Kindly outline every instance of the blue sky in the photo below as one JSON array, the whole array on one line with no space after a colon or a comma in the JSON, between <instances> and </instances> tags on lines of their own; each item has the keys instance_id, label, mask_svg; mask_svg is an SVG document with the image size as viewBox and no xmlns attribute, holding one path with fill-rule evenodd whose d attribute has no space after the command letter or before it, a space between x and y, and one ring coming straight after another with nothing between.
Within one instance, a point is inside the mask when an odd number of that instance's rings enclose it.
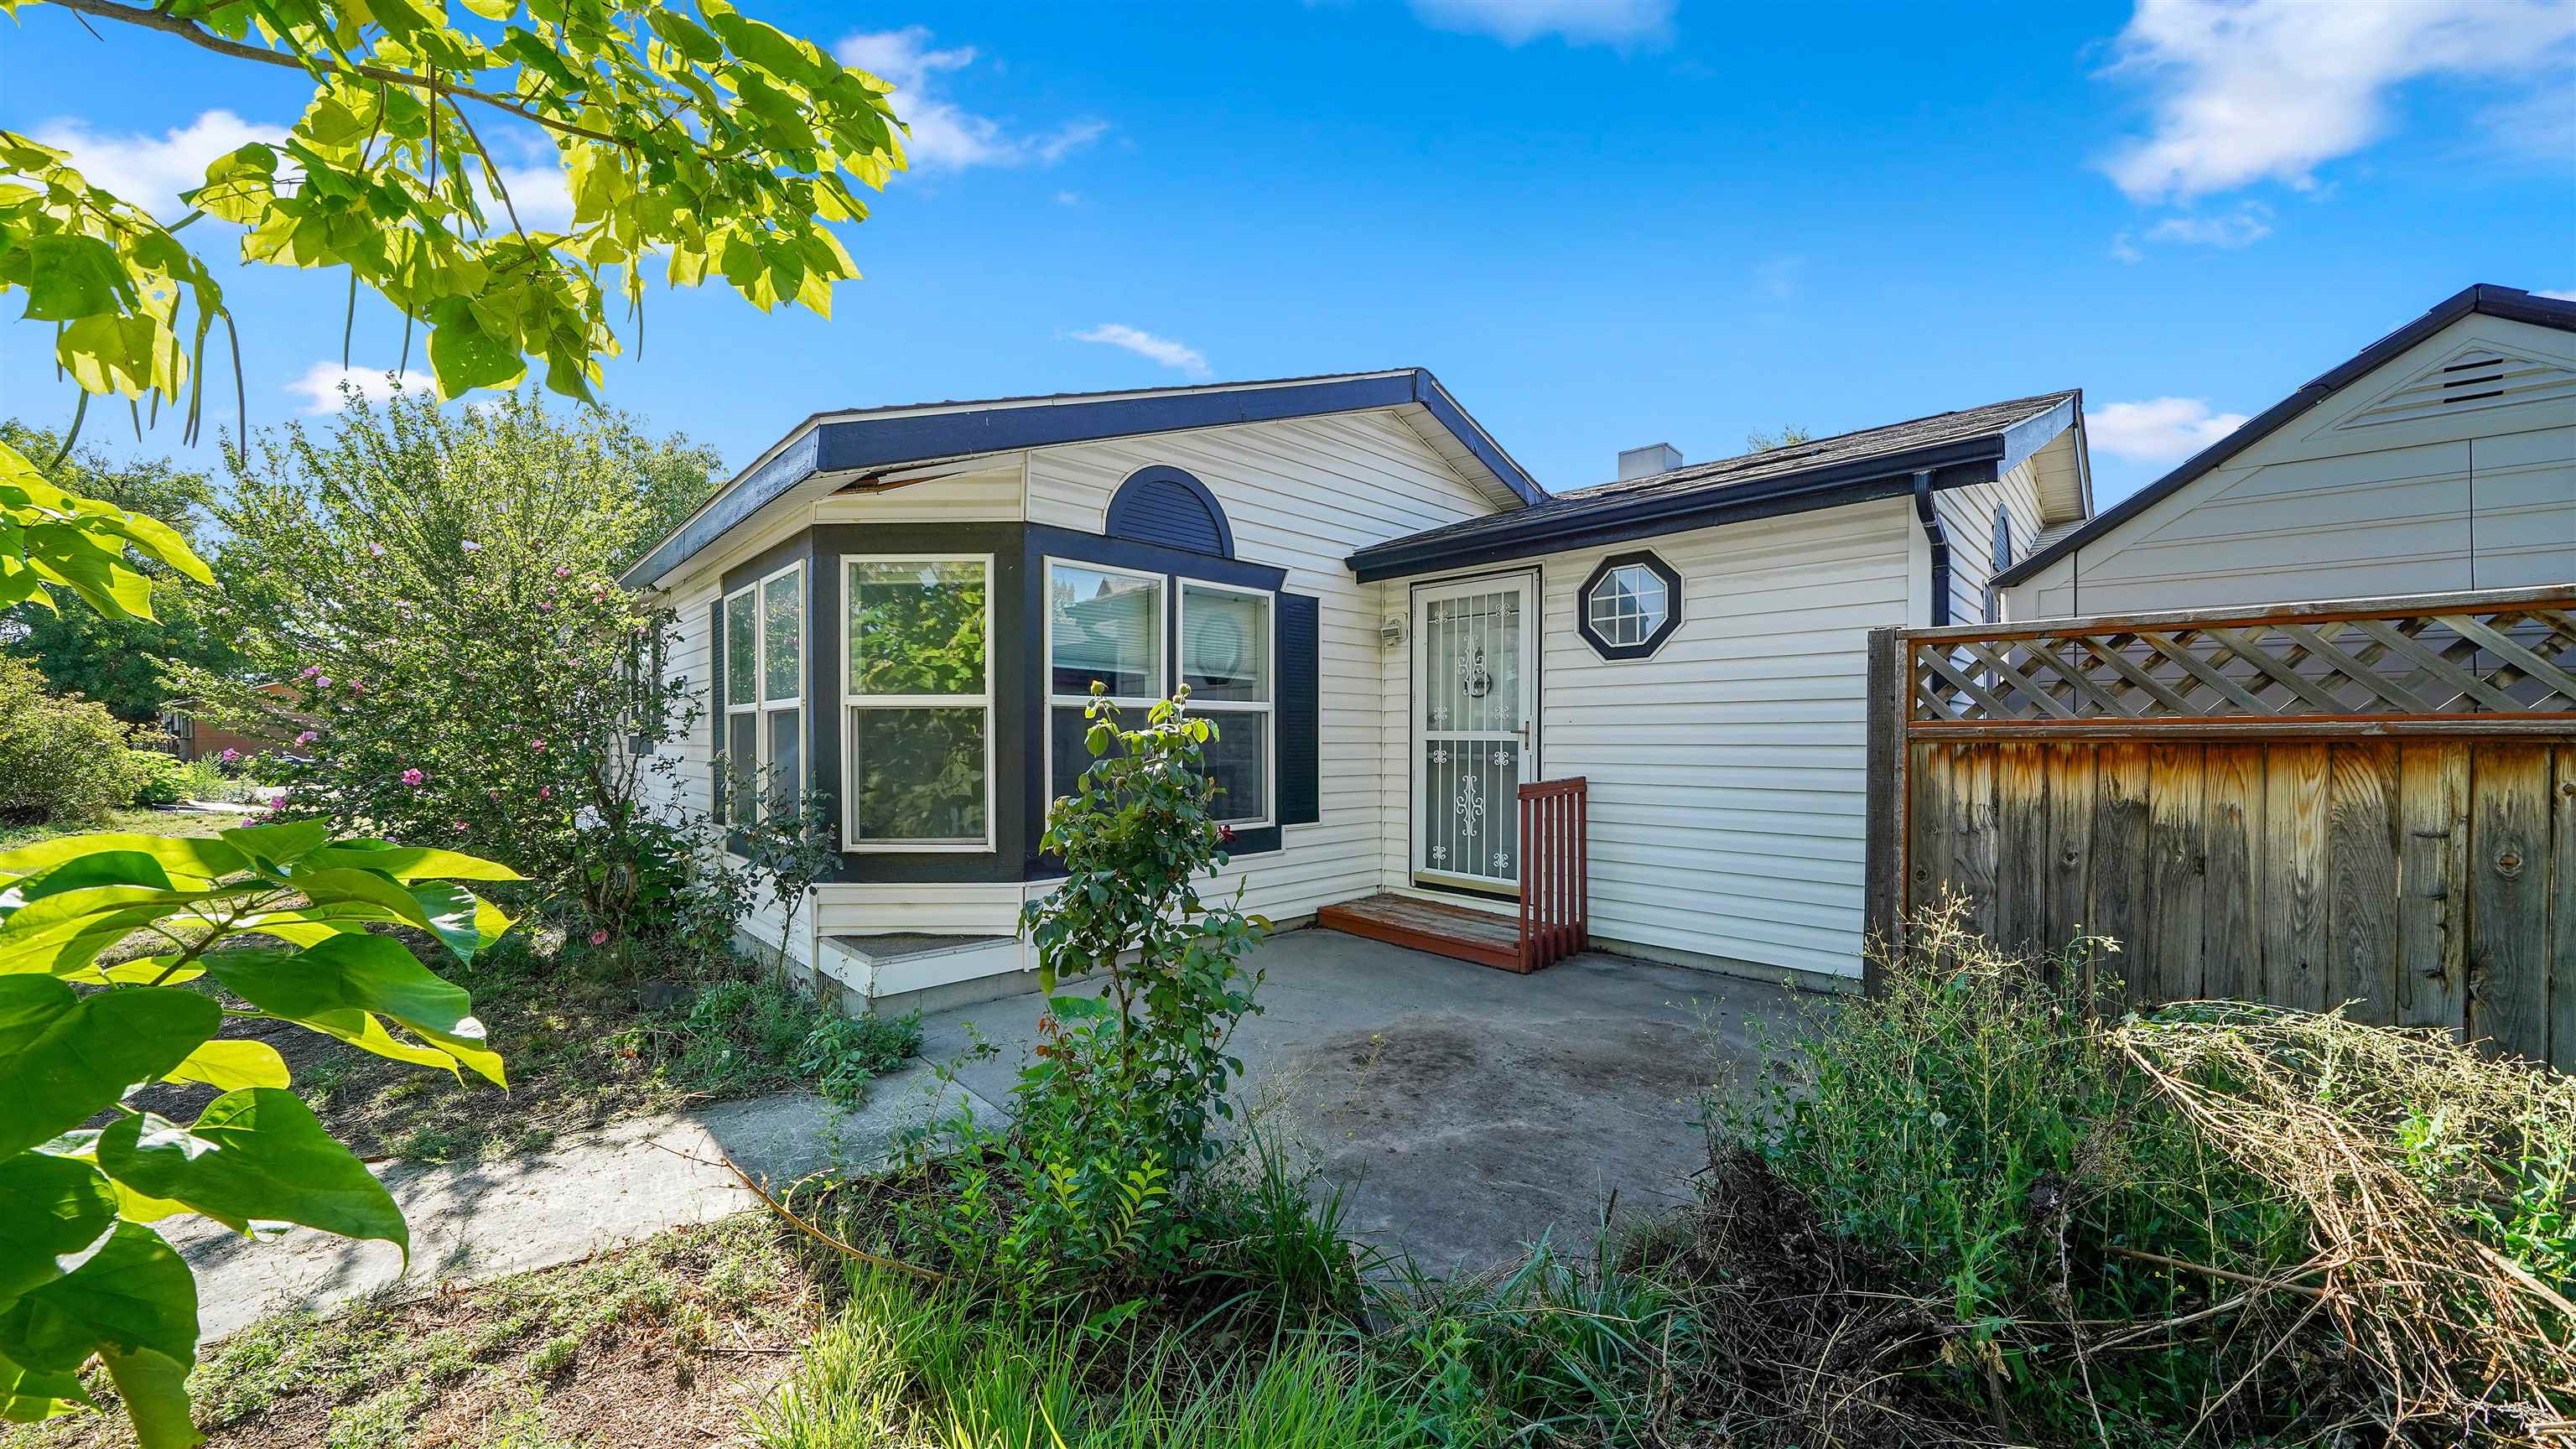
<instances>
[{"instance_id":1,"label":"blue sky","mask_svg":"<svg viewBox=\"0 0 2576 1449\"><path fill-rule=\"evenodd\" d=\"M2576 5L2515 0L2149 0L2143 4L1725 6L1670 0L1245 0L1231 5L898 4L749 7L900 81L916 158L846 239L867 278L839 289L835 318L755 311L724 287L652 295L643 351L609 363L607 400L715 445L738 467L812 410L897 402L1426 365L1550 487L1602 482L1619 448L1669 440L1694 460L1742 452L1746 432L1790 423L1829 433L2066 386L2085 389L2104 505L2443 296L2472 281L2576 291ZM0 41L0 126L63 141L158 211L210 156L293 120L303 87L162 37L33 5ZM254 427L310 414L339 363L342 287L334 275L258 267L232 273ZM59 425L72 408L38 327L0 327L0 395L18 416ZM381 306L362 309L353 359L364 370L395 364L401 322ZM92 440L136 452L131 430L92 417ZM138 450L182 452L167 425Z\"/></svg>"}]
</instances>

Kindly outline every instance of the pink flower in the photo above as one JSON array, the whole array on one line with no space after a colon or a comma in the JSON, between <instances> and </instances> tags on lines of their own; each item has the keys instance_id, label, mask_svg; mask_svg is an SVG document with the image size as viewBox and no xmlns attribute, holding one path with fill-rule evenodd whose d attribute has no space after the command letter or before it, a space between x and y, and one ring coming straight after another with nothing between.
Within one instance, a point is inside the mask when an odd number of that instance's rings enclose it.
<instances>
[{"instance_id":1,"label":"pink flower","mask_svg":"<svg viewBox=\"0 0 2576 1449\"><path fill-rule=\"evenodd\" d=\"M497 788L487 789L487 796L494 800L499 800L501 792Z\"/></svg>"},{"instance_id":2,"label":"pink flower","mask_svg":"<svg viewBox=\"0 0 2576 1449\"><path fill-rule=\"evenodd\" d=\"M540 611L550 611L552 606L549 602L540 600L536 602L535 607Z\"/></svg>"},{"instance_id":3,"label":"pink flower","mask_svg":"<svg viewBox=\"0 0 2576 1449\"><path fill-rule=\"evenodd\" d=\"M605 945L610 938L610 934L605 928L594 930L589 937L589 943L595 947Z\"/></svg>"},{"instance_id":4,"label":"pink flower","mask_svg":"<svg viewBox=\"0 0 2576 1449\"><path fill-rule=\"evenodd\" d=\"M532 749L538 752L543 752L547 747L547 742L542 738L536 738L531 741Z\"/></svg>"},{"instance_id":5,"label":"pink flower","mask_svg":"<svg viewBox=\"0 0 2576 1449\"><path fill-rule=\"evenodd\" d=\"M314 743L318 737L318 732L311 730L306 730L296 736L295 743L302 745L308 745Z\"/></svg>"},{"instance_id":6,"label":"pink flower","mask_svg":"<svg viewBox=\"0 0 2576 1449\"><path fill-rule=\"evenodd\" d=\"M285 808L287 801L284 795L269 798L264 808L271 813L279 812Z\"/></svg>"},{"instance_id":7,"label":"pink flower","mask_svg":"<svg viewBox=\"0 0 2576 1449\"><path fill-rule=\"evenodd\" d=\"M424 772L416 767L404 769L400 778L404 784L414 786L422 784L425 778Z\"/></svg>"},{"instance_id":8,"label":"pink flower","mask_svg":"<svg viewBox=\"0 0 2576 1449\"><path fill-rule=\"evenodd\" d=\"M317 665L307 665L298 678L310 679L320 674L321 668Z\"/></svg>"},{"instance_id":9,"label":"pink flower","mask_svg":"<svg viewBox=\"0 0 2576 1449\"><path fill-rule=\"evenodd\" d=\"M558 578L568 577L571 571L567 565L559 565L554 571L554 576Z\"/></svg>"},{"instance_id":10,"label":"pink flower","mask_svg":"<svg viewBox=\"0 0 2576 1449\"><path fill-rule=\"evenodd\" d=\"M552 792L550 786L541 787L539 794L541 799L550 799Z\"/></svg>"},{"instance_id":11,"label":"pink flower","mask_svg":"<svg viewBox=\"0 0 2576 1449\"><path fill-rule=\"evenodd\" d=\"M467 822L461 820L453 821L453 827L455 831L461 833L466 832L469 828Z\"/></svg>"},{"instance_id":12,"label":"pink flower","mask_svg":"<svg viewBox=\"0 0 2576 1449\"><path fill-rule=\"evenodd\" d=\"M325 674L317 674L314 679L317 686L325 689L329 688L333 681L331 677Z\"/></svg>"},{"instance_id":13,"label":"pink flower","mask_svg":"<svg viewBox=\"0 0 2576 1449\"><path fill-rule=\"evenodd\" d=\"M347 683L352 694L359 694L364 692L364 686L358 681L352 680Z\"/></svg>"},{"instance_id":14,"label":"pink flower","mask_svg":"<svg viewBox=\"0 0 2576 1449\"><path fill-rule=\"evenodd\" d=\"M231 764L237 762L241 756L236 748L228 747L221 752L219 759L223 764Z\"/></svg>"}]
</instances>

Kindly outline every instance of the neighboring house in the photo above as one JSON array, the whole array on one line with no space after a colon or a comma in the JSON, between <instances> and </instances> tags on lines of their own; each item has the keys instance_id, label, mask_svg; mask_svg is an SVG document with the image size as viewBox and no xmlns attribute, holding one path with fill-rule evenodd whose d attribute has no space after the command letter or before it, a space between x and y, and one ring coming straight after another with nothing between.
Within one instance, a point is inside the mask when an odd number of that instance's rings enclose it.
<instances>
[{"instance_id":1,"label":"neighboring house","mask_svg":"<svg viewBox=\"0 0 2576 1449\"><path fill-rule=\"evenodd\" d=\"M1381 891L1508 907L1521 873L1513 854L1515 784L1583 775L1590 780L1592 937L1602 945L1668 961L1834 984L1857 981L1863 925L1865 634L1870 627L1983 619L1993 568L2091 507L2078 395L2052 393L1689 467L1663 446L1620 455L1617 481L1561 495L1543 491L1426 371L1401 370L1241 384L887 408L808 417L626 576L674 601L683 627L665 667L713 694L676 778L687 806L749 811L755 791L714 777L720 750L836 799L845 854L801 920L795 954L867 1001L956 999L1018 988L1033 960L1014 935L1017 912L1058 874L1037 849L1046 803L1084 766L1080 705L1097 678L1134 711L1183 682L1223 730L1211 764L1237 814L1235 863L1250 906L1284 923Z\"/></svg>"},{"instance_id":2,"label":"neighboring house","mask_svg":"<svg viewBox=\"0 0 2576 1449\"><path fill-rule=\"evenodd\" d=\"M2013 620L2562 584L2576 579L2576 303L2484 284L2465 289L2311 382L2167 475L2088 521L2054 530L2000 578Z\"/></svg>"},{"instance_id":3,"label":"neighboring house","mask_svg":"<svg viewBox=\"0 0 2576 1449\"><path fill-rule=\"evenodd\" d=\"M160 725L171 741L170 750L184 762L206 757L220 758L227 749L241 758L277 750L285 743L281 738L240 732L199 720L193 715L197 700L182 699L165 704ZM259 693L285 702L295 697L295 691L283 684L260 685Z\"/></svg>"}]
</instances>

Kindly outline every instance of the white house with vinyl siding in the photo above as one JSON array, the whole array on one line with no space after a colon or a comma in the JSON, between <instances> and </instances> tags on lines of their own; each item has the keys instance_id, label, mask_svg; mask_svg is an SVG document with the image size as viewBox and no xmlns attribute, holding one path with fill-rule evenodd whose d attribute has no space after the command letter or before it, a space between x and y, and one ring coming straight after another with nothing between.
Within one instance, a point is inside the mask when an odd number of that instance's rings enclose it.
<instances>
[{"instance_id":1,"label":"white house with vinyl siding","mask_svg":"<svg viewBox=\"0 0 2576 1449\"><path fill-rule=\"evenodd\" d=\"M679 808L730 813L761 808L742 778L718 780L718 756L834 800L844 854L798 922L790 954L862 1007L970 999L1022 988L1034 963L1014 932L1019 909L1058 877L1037 846L1045 805L1083 764L1074 709L1095 677L1138 707L1184 681L1221 730L1211 761L1232 810L1249 906L1289 926L1353 902L1389 898L1509 918L1522 882L1512 815L1517 784L1581 776L1590 783L1590 935L1596 946L1692 965L1835 986L1861 974L1865 633L1878 625L1983 619L1996 567L2090 512L2079 398L2046 393L1703 465L1641 448L1600 486L1549 493L1423 370L1396 372L816 414L792 430L627 576L672 601L682 624L663 665L704 699L705 717L674 752Z\"/></svg>"},{"instance_id":2,"label":"white house with vinyl siding","mask_svg":"<svg viewBox=\"0 0 2576 1449\"><path fill-rule=\"evenodd\" d=\"M2576 303L2494 286L2470 286L2311 382L2139 493L2089 521L2056 529L2003 577L2013 619L2539 586L2576 581Z\"/></svg>"}]
</instances>

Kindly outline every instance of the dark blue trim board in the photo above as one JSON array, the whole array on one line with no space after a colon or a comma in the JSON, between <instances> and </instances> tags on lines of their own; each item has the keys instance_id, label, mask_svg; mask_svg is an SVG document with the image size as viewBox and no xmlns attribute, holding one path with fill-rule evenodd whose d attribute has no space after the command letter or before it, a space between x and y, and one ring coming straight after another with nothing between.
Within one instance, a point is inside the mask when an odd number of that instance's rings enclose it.
<instances>
[{"instance_id":1,"label":"dark blue trim board","mask_svg":"<svg viewBox=\"0 0 2576 1449\"><path fill-rule=\"evenodd\" d=\"M1008 401L930 411L814 418L773 456L739 479L623 577L630 586L651 586L754 513L819 473L860 472L926 460L1233 424L1284 420L1418 403L1526 505L1545 500L1546 492L1467 415L1428 371L1418 368L1379 375L1320 379L1249 386L1187 389L1059 402Z\"/></svg>"}]
</instances>

